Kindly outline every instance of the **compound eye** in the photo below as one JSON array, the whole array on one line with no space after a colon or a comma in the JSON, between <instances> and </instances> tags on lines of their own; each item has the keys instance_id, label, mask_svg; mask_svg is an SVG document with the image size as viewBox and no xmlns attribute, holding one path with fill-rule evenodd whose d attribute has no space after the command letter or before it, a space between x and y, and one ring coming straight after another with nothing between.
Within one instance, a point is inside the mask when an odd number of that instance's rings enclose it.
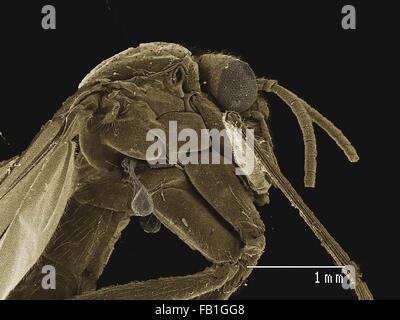
<instances>
[{"instance_id":1,"label":"compound eye","mask_svg":"<svg viewBox=\"0 0 400 320\"><path fill-rule=\"evenodd\" d=\"M256 77L253 71L247 63L239 60L234 60L230 62L222 69L217 90L216 98L223 109L241 112L248 110L254 103L257 97L257 88Z\"/></svg>"},{"instance_id":2,"label":"compound eye","mask_svg":"<svg viewBox=\"0 0 400 320\"><path fill-rule=\"evenodd\" d=\"M256 77L253 71L247 63L231 56L220 54L203 54L198 60L201 80L206 83L209 91L216 100L220 108L224 110L229 110L239 112L243 112L247 110L253 105L256 100L258 93Z\"/></svg>"}]
</instances>

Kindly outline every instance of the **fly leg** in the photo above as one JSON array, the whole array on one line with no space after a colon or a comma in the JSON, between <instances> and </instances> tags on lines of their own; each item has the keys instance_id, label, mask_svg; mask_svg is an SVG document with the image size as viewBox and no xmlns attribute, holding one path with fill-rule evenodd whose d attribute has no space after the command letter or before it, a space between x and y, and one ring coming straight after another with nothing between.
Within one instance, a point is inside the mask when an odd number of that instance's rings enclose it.
<instances>
[{"instance_id":1,"label":"fly leg","mask_svg":"<svg viewBox=\"0 0 400 320\"><path fill-rule=\"evenodd\" d=\"M226 299L240 287L252 271L246 266L255 264L263 252L265 244L264 231L264 226L249 196L240 181L234 174L232 166L219 165L203 166L196 166L186 166L184 171L177 168L157 169L150 169L141 173L141 180L152 195L154 206L154 214L162 223L166 227L181 239L191 248L200 252L208 260L214 265L201 272L192 275L177 277L169 277L108 287L95 291L85 292L74 299L197 299L201 298L220 299ZM158 187L163 180L163 188Z\"/></svg>"},{"instance_id":2,"label":"fly leg","mask_svg":"<svg viewBox=\"0 0 400 320\"><path fill-rule=\"evenodd\" d=\"M88 183L82 182L74 194L74 197L79 203L118 212L127 212L129 215L143 217L150 215L153 211L153 204L150 196L147 190L141 183L136 175L135 170L137 164L137 160L128 158L124 158L121 164L123 170L125 171L126 177L123 176L120 171L116 171ZM95 175L96 169L91 168L92 175Z\"/></svg>"},{"instance_id":3,"label":"fly leg","mask_svg":"<svg viewBox=\"0 0 400 320\"><path fill-rule=\"evenodd\" d=\"M241 287L253 270L247 266L256 265L264 251L265 245L265 238L264 234L265 228L259 213L255 207L249 194L235 174L234 169L232 165L217 164L210 164L206 165L189 165L184 168L191 182L204 199L209 203L228 225L229 225L238 233L243 244L244 244L237 262L238 270L234 277L221 287L197 298L204 299L227 299Z\"/></svg>"},{"instance_id":4,"label":"fly leg","mask_svg":"<svg viewBox=\"0 0 400 320\"><path fill-rule=\"evenodd\" d=\"M150 169L141 173L141 180L152 195L154 206L154 213L161 223L186 243L189 247L200 252L207 260L211 261L213 265L201 272L191 275L179 277L169 277L108 287L95 291L88 292L74 298L77 299L194 299L209 295L218 298L228 298L247 277L250 272L246 267L248 263L256 263L264 248L263 224L255 215L256 211L249 212L243 212L243 204L239 205L232 194L218 201L231 200L235 203L227 206L228 210L222 214L218 211L197 193L191 182L193 176L189 180L186 172L176 168L165 169ZM244 196L244 188L240 183L237 177L233 176L235 182L230 187L240 196ZM161 181L164 181L162 191L159 186ZM230 188L217 184L217 188ZM244 200L246 206L252 201ZM228 216L231 209L236 211ZM237 186L240 190L234 190Z\"/></svg>"},{"instance_id":5,"label":"fly leg","mask_svg":"<svg viewBox=\"0 0 400 320\"><path fill-rule=\"evenodd\" d=\"M238 261L243 249L243 244L236 232L221 220L217 212L212 209L205 200L200 197L187 178L185 172L177 168L168 168L164 169L148 169L141 173L141 180L152 195L154 206L154 214L161 223L186 243L189 247L202 253L205 258L214 264L201 272L191 275L175 277L169 277L108 287L95 291L89 291L73 298L78 299L193 299L221 287L230 280L239 271ZM163 188L158 187L163 180Z\"/></svg>"}]
</instances>

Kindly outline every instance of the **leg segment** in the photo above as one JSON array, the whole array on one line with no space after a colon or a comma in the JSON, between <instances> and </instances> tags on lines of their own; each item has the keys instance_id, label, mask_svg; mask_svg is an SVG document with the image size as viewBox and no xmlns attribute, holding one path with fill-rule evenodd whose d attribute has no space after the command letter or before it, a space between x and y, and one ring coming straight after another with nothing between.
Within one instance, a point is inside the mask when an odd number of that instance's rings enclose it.
<instances>
[{"instance_id":1,"label":"leg segment","mask_svg":"<svg viewBox=\"0 0 400 320\"><path fill-rule=\"evenodd\" d=\"M189 165L184 168L192 183L199 192L222 217L227 222L238 232L244 244L240 257L238 261L239 270L233 278L220 288L204 295L198 298L205 299L228 299L243 283L252 271L246 266L255 265L265 250L265 239L264 235L265 227L260 217L259 213L252 202L250 196L241 183L235 174L232 165L214 164L209 165Z\"/></svg>"},{"instance_id":2,"label":"leg segment","mask_svg":"<svg viewBox=\"0 0 400 320\"><path fill-rule=\"evenodd\" d=\"M245 267L249 264L255 264L262 253L264 248L263 226L255 217L255 208L247 213L235 198L234 192L223 199L236 204L227 207L231 210L236 210L236 213L229 213L229 209L222 214L214 208L221 208L211 201L201 198L188 180L185 172L176 168L165 169L148 169L141 172L140 179L153 196L154 206L154 215L170 230L179 237L193 249L199 251L209 260L215 264L201 272L187 276L163 278L141 282L132 282L125 285L113 286L90 292L74 297L76 299L193 299L205 297L220 298L228 298L239 287L251 271ZM249 230L257 224L256 231ZM230 188L235 188L235 182ZM243 188L238 180L239 186Z\"/></svg>"},{"instance_id":3,"label":"leg segment","mask_svg":"<svg viewBox=\"0 0 400 320\"><path fill-rule=\"evenodd\" d=\"M169 277L139 282L132 282L128 284L107 287L96 291L89 291L72 299L81 300L168 300L172 299L179 300L191 299L195 298L199 295L203 294L220 287L230 279L235 273L238 267L233 267L227 263L220 265L215 265L193 275L177 277Z\"/></svg>"}]
</instances>

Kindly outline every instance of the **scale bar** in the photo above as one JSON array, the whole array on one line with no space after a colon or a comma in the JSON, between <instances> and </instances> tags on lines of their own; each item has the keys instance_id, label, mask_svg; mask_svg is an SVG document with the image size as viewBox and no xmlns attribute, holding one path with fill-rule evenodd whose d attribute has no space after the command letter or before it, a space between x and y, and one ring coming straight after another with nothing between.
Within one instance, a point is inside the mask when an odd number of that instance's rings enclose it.
<instances>
[{"instance_id":1,"label":"scale bar","mask_svg":"<svg viewBox=\"0 0 400 320\"><path fill-rule=\"evenodd\" d=\"M333 265L327 266L304 266L306 265L300 266L293 265L289 266L274 266L276 265L270 266L258 265L256 266L247 266L247 268L256 269L323 269L321 268L330 269L341 269L345 267L346 266L331 266Z\"/></svg>"}]
</instances>

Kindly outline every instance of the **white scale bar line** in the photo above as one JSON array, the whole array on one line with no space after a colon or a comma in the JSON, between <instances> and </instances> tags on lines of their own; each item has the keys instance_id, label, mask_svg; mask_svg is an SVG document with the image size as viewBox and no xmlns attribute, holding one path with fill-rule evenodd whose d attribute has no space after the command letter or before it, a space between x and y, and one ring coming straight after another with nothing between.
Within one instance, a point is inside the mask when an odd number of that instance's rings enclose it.
<instances>
[{"instance_id":1,"label":"white scale bar line","mask_svg":"<svg viewBox=\"0 0 400 320\"><path fill-rule=\"evenodd\" d=\"M296 265L290 266L268 266L259 265L255 266L247 266L247 268L258 269L317 269L328 268L333 269L342 268L346 266L294 266Z\"/></svg>"}]
</instances>

